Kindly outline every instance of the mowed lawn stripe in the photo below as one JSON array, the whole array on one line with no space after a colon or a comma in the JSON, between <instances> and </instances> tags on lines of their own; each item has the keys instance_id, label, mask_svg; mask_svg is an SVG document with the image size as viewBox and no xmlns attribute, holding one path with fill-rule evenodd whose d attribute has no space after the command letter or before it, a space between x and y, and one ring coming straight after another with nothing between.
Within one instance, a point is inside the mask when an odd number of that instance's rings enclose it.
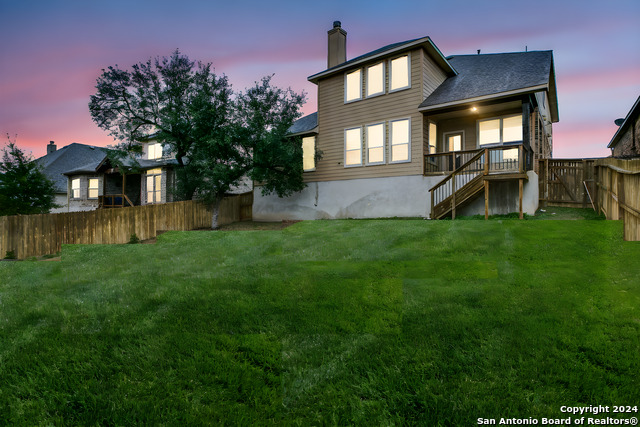
<instances>
[{"instance_id":1,"label":"mowed lawn stripe","mask_svg":"<svg viewBox=\"0 0 640 427\"><path fill-rule=\"evenodd\" d=\"M479 418L528 417L566 418L559 406L633 404L639 400L640 334L640 246L621 240L621 223L606 221L493 221L349 220L302 222L280 231L170 232L160 235L156 245L76 245L64 247L61 262L0 262L0 420L13 424L263 424L376 424L470 425Z\"/></svg>"}]
</instances>

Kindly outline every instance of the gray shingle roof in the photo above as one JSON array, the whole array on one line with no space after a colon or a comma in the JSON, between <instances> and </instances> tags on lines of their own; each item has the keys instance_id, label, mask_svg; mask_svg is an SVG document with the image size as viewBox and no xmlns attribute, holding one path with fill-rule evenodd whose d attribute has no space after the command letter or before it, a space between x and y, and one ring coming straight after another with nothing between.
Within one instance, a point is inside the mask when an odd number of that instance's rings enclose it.
<instances>
[{"instance_id":1,"label":"gray shingle roof","mask_svg":"<svg viewBox=\"0 0 640 427\"><path fill-rule=\"evenodd\" d=\"M349 60L321 72L308 77L308 80L315 83L320 79L347 69L352 66L365 62L370 59L377 58L415 48L422 46L448 75L455 75L456 71L438 49L428 36L421 38L390 44L375 50Z\"/></svg>"},{"instance_id":2,"label":"gray shingle roof","mask_svg":"<svg viewBox=\"0 0 640 427\"><path fill-rule=\"evenodd\" d=\"M527 52L453 56L447 58L453 67L458 71L458 75L447 78L434 92L423 101L419 108L433 107L445 104L451 104L474 98L521 90L538 86L550 84L550 80L552 68L552 51L533 51Z\"/></svg>"},{"instance_id":3,"label":"gray shingle roof","mask_svg":"<svg viewBox=\"0 0 640 427\"><path fill-rule=\"evenodd\" d=\"M288 132L291 134L300 134L313 131L312 130L318 126L317 119L317 112L308 115L297 120L294 123L289 129Z\"/></svg>"},{"instance_id":4,"label":"gray shingle roof","mask_svg":"<svg viewBox=\"0 0 640 427\"><path fill-rule=\"evenodd\" d=\"M107 149L100 147L96 147L78 143L73 143L35 160L43 169L43 171L48 178L54 182L57 193L67 193L67 177L63 174L72 169L77 169L79 165L88 165L95 164L97 166L106 156Z\"/></svg>"},{"instance_id":5,"label":"gray shingle roof","mask_svg":"<svg viewBox=\"0 0 640 427\"><path fill-rule=\"evenodd\" d=\"M340 64L326 70L324 71L329 71L335 68L347 67L353 63L358 62L377 55L391 50L398 47L409 44L416 41L421 39L412 39L407 41L399 42L395 43L384 46L380 48L359 56Z\"/></svg>"}]
</instances>

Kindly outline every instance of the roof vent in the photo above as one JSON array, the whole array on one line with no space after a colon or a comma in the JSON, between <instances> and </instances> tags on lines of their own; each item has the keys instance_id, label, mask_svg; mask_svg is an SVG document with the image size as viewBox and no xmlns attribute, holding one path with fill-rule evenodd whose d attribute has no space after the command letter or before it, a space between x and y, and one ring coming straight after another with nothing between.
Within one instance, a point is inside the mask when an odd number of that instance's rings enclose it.
<instances>
[{"instance_id":1,"label":"roof vent","mask_svg":"<svg viewBox=\"0 0 640 427\"><path fill-rule=\"evenodd\" d=\"M623 118L619 118L614 121L614 122L617 126L621 126L624 123L625 119Z\"/></svg>"}]
</instances>

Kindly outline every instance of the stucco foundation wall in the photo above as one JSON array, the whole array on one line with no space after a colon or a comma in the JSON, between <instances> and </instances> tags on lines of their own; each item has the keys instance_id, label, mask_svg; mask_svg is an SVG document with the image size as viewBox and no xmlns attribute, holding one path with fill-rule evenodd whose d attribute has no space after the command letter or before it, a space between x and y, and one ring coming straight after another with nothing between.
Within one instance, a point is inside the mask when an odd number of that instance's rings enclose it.
<instances>
[{"instance_id":1,"label":"stucco foundation wall","mask_svg":"<svg viewBox=\"0 0 640 427\"><path fill-rule=\"evenodd\" d=\"M428 217L430 212L430 196L429 189L443 179L443 176L429 177L419 175L411 176L359 179L323 182L312 182L301 192L286 198L280 198L276 195L262 196L260 186L254 187L253 220L260 221L300 220L352 218L405 217Z\"/></svg>"},{"instance_id":2,"label":"stucco foundation wall","mask_svg":"<svg viewBox=\"0 0 640 427\"><path fill-rule=\"evenodd\" d=\"M518 180L513 181L494 181L490 182L489 193L489 214L494 215L502 215L514 212L519 212L519 189ZM523 212L533 216L538 208L539 196L539 192L538 175L532 171L527 171L528 179L523 182ZM466 206L456 212L456 216L484 215L485 211L484 198L483 191L476 199Z\"/></svg>"}]
</instances>

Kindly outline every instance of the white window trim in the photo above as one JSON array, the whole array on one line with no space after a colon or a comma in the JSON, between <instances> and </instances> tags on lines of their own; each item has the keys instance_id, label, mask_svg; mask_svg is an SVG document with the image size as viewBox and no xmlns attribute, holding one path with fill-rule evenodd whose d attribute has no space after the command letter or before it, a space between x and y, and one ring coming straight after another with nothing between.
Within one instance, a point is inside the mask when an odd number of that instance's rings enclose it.
<instances>
[{"instance_id":1,"label":"white window trim","mask_svg":"<svg viewBox=\"0 0 640 427\"><path fill-rule=\"evenodd\" d=\"M404 163L410 163L412 158L412 127L412 122L410 117L389 120L389 126L388 124L389 132L389 154L390 164ZM400 121L408 121L408 128L409 132L408 139L408 160L393 160L393 130L391 123ZM404 143L402 144L394 144L397 145L405 145Z\"/></svg>"},{"instance_id":2,"label":"white window trim","mask_svg":"<svg viewBox=\"0 0 640 427\"><path fill-rule=\"evenodd\" d=\"M75 178L71 179L71 199L78 200L76 199L81 199L81 179L79 178ZM77 181L78 185L74 189L74 181ZM77 197L74 193L74 190L77 190Z\"/></svg>"},{"instance_id":3,"label":"white window trim","mask_svg":"<svg viewBox=\"0 0 640 427\"><path fill-rule=\"evenodd\" d=\"M450 135L455 135L460 134L462 135L461 142L461 147L459 151L465 151L465 131L463 130L458 130L456 131L452 131L443 133L443 152L451 152L448 150L447 137Z\"/></svg>"},{"instance_id":4,"label":"white window trim","mask_svg":"<svg viewBox=\"0 0 640 427\"><path fill-rule=\"evenodd\" d=\"M87 199L92 200L96 200L99 198L100 194L100 179L97 177L92 177L87 179ZM97 193L96 197L91 197L90 194L92 189L91 186L91 181L93 180L97 181L97 187L94 189L98 192Z\"/></svg>"},{"instance_id":5,"label":"white window trim","mask_svg":"<svg viewBox=\"0 0 640 427\"><path fill-rule=\"evenodd\" d=\"M363 99L363 70L361 69L353 70L350 72L346 72L344 75L344 102L345 104L359 101ZM349 100L347 98L348 89L347 82L347 76L354 73L358 71L360 75L359 78L359 97Z\"/></svg>"},{"instance_id":6,"label":"white window trim","mask_svg":"<svg viewBox=\"0 0 640 427\"><path fill-rule=\"evenodd\" d=\"M355 167L359 167L363 166L362 158L363 142L364 132L362 126L355 126L357 127L346 128L343 133L344 137L344 167L347 168ZM358 164L354 164L348 165L347 162L347 131L355 129L360 130L360 145L359 149L360 155L359 157L360 161ZM354 150L348 150L351 151L356 151Z\"/></svg>"},{"instance_id":7,"label":"white window trim","mask_svg":"<svg viewBox=\"0 0 640 427\"><path fill-rule=\"evenodd\" d=\"M386 68L385 63L386 62L382 61L367 67L366 66L365 93L365 97L368 98L384 95L386 94ZM369 88L369 83L371 79L369 77L369 70L374 67L379 65L383 66L382 67L382 90L376 93L368 94Z\"/></svg>"},{"instance_id":8,"label":"white window trim","mask_svg":"<svg viewBox=\"0 0 640 427\"><path fill-rule=\"evenodd\" d=\"M408 89L410 89L412 84L411 73L412 66L411 55L409 51L408 53L389 59L389 93L392 93ZM400 58L406 56L407 58L408 85L403 87L393 89L391 88L393 75L392 77L393 68L391 64L393 60Z\"/></svg>"},{"instance_id":9,"label":"white window trim","mask_svg":"<svg viewBox=\"0 0 640 427\"><path fill-rule=\"evenodd\" d=\"M303 144L304 139L307 138L313 138L313 150L314 154L313 159L313 168L308 169L304 169L304 147L303 150L303 172L311 172L316 170L316 160L315 155L316 151L317 137L316 135L309 135L311 136L306 136L301 138L301 143Z\"/></svg>"},{"instance_id":10,"label":"white window trim","mask_svg":"<svg viewBox=\"0 0 640 427\"><path fill-rule=\"evenodd\" d=\"M387 158L386 153L387 141L387 132L386 123L383 121L368 124L364 126L364 130L363 135L366 154L365 153L366 161L365 166L381 165L386 164L386 160ZM369 162L369 145L367 128L378 125L382 125L383 129L383 139L382 143L383 157L382 161L378 162Z\"/></svg>"},{"instance_id":11,"label":"white window trim","mask_svg":"<svg viewBox=\"0 0 640 427\"><path fill-rule=\"evenodd\" d=\"M476 125L476 136L477 134L476 143L476 148L497 146L504 145L503 124L503 120L507 118L518 117L522 117L522 114L507 114L509 115L499 116L477 120ZM499 128L500 134L500 141L498 142L486 144L480 144L480 122L491 121L493 120L500 120L500 124ZM514 143L523 142L524 138L524 134L522 134L523 139L518 141L510 141L507 143ZM524 123L521 124L524 126Z\"/></svg>"}]
</instances>

